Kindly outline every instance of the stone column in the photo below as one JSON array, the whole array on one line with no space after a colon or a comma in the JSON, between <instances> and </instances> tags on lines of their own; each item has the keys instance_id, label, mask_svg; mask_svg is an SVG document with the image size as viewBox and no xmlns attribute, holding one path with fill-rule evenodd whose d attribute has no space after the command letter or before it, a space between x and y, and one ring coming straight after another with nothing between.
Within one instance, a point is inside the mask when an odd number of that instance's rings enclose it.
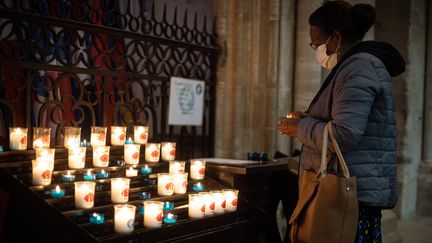
<instances>
[{"instance_id":1,"label":"stone column","mask_svg":"<svg viewBox=\"0 0 432 243\"><path fill-rule=\"evenodd\" d=\"M432 36L432 1L428 1L428 8L429 16L428 14L427 45L426 68L425 93L424 119L423 126L424 124L423 130L424 128L423 137L423 161L431 165L432 165L432 96Z\"/></svg>"}]
</instances>

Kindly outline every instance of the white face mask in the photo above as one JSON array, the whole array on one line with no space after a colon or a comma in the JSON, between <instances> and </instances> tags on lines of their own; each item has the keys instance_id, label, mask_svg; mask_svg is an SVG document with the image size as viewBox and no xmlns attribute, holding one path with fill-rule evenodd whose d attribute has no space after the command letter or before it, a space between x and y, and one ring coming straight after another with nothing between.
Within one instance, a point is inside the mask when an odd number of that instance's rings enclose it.
<instances>
[{"instance_id":1,"label":"white face mask","mask_svg":"<svg viewBox=\"0 0 432 243\"><path fill-rule=\"evenodd\" d=\"M322 44L316 48L316 58L320 65L325 68L328 69L330 69L337 65L337 55L339 47L339 44L336 51L336 52L327 56L327 50L326 46L328 42L332 37L333 35L327 39L326 43Z\"/></svg>"}]
</instances>

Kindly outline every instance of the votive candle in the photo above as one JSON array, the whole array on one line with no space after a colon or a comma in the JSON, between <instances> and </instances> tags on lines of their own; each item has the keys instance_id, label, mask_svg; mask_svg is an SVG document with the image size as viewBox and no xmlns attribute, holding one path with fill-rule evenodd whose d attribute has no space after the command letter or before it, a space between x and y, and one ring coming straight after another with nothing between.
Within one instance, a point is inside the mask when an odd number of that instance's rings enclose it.
<instances>
[{"instance_id":1,"label":"votive candle","mask_svg":"<svg viewBox=\"0 0 432 243\"><path fill-rule=\"evenodd\" d=\"M68 167L72 169L81 169L85 167L86 147L69 147L68 152Z\"/></svg>"},{"instance_id":2,"label":"votive candle","mask_svg":"<svg viewBox=\"0 0 432 243\"><path fill-rule=\"evenodd\" d=\"M161 155L163 161L168 161L173 160L175 159L176 151L176 143L174 142L162 142L161 144L162 148Z\"/></svg>"},{"instance_id":3,"label":"votive candle","mask_svg":"<svg viewBox=\"0 0 432 243\"><path fill-rule=\"evenodd\" d=\"M126 177L133 177L137 176L138 172L138 170L137 170L132 167L130 167L130 168L126 170Z\"/></svg>"},{"instance_id":4,"label":"votive candle","mask_svg":"<svg viewBox=\"0 0 432 243\"><path fill-rule=\"evenodd\" d=\"M110 146L94 146L93 149L93 166L96 167L107 167L109 164L109 158L110 150Z\"/></svg>"},{"instance_id":5,"label":"votive candle","mask_svg":"<svg viewBox=\"0 0 432 243\"><path fill-rule=\"evenodd\" d=\"M134 142L138 144L146 144L148 139L148 126L134 126Z\"/></svg>"},{"instance_id":6,"label":"votive candle","mask_svg":"<svg viewBox=\"0 0 432 243\"><path fill-rule=\"evenodd\" d=\"M213 190L215 191L210 191L210 192L213 197L215 204L215 213L217 214L221 214L225 212L226 205L226 201L224 196L222 192L223 191L217 190Z\"/></svg>"},{"instance_id":7,"label":"votive candle","mask_svg":"<svg viewBox=\"0 0 432 243\"><path fill-rule=\"evenodd\" d=\"M158 195L165 196L173 195L174 190L173 187L173 182L170 174L166 173L159 173L157 174L158 178L158 184L157 189Z\"/></svg>"},{"instance_id":8,"label":"votive candle","mask_svg":"<svg viewBox=\"0 0 432 243\"><path fill-rule=\"evenodd\" d=\"M28 128L12 127L10 129L9 127L10 135L9 139L10 141L10 150L26 150L27 148L27 136Z\"/></svg>"},{"instance_id":9,"label":"votive candle","mask_svg":"<svg viewBox=\"0 0 432 243\"><path fill-rule=\"evenodd\" d=\"M198 218L203 218L205 214L205 204L202 198L199 194L189 194L189 196L188 216L191 218L197 219Z\"/></svg>"},{"instance_id":10,"label":"votive candle","mask_svg":"<svg viewBox=\"0 0 432 243\"><path fill-rule=\"evenodd\" d=\"M154 228L158 228L162 226L163 214L163 207L164 203L163 202L155 201L145 201L143 202L144 206L144 227Z\"/></svg>"},{"instance_id":11,"label":"votive candle","mask_svg":"<svg viewBox=\"0 0 432 243\"><path fill-rule=\"evenodd\" d=\"M132 205L114 205L114 229L116 233L119 233L124 234L133 232L134 228L134 224L135 216L136 206Z\"/></svg>"},{"instance_id":12,"label":"votive candle","mask_svg":"<svg viewBox=\"0 0 432 243\"><path fill-rule=\"evenodd\" d=\"M74 182L75 186L74 202L77 209L83 209L92 208L94 205L95 193L95 187L96 183L94 182L90 182L86 181L84 182Z\"/></svg>"},{"instance_id":13,"label":"votive candle","mask_svg":"<svg viewBox=\"0 0 432 243\"><path fill-rule=\"evenodd\" d=\"M38 186L45 186L51 184L51 182L53 167L52 162L47 160L32 160L32 181L33 185Z\"/></svg>"},{"instance_id":14,"label":"votive candle","mask_svg":"<svg viewBox=\"0 0 432 243\"><path fill-rule=\"evenodd\" d=\"M158 143L146 143L145 148L145 161L150 162L159 162L160 156L160 144Z\"/></svg>"},{"instance_id":15,"label":"votive candle","mask_svg":"<svg viewBox=\"0 0 432 243\"><path fill-rule=\"evenodd\" d=\"M129 191L130 179L124 178L112 178L111 181L111 199L113 203L123 203L128 202L129 196Z\"/></svg>"},{"instance_id":16,"label":"votive candle","mask_svg":"<svg viewBox=\"0 0 432 243\"><path fill-rule=\"evenodd\" d=\"M178 161L172 160L174 161L169 161L169 173L181 173L185 172L185 162L183 161Z\"/></svg>"},{"instance_id":17,"label":"votive candle","mask_svg":"<svg viewBox=\"0 0 432 243\"><path fill-rule=\"evenodd\" d=\"M68 148L74 147L78 147L80 146L80 142L81 128L79 127L65 127L64 142L64 147L70 149Z\"/></svg>"},{"instance_id":18,"label":"votive candle","mask_svg":"<svg viewBox=\"0 0 432 243\"><path fill-rule=\"evenodd\" d=\"M204 178L205 176L205 171L206 161L204 160L191 160L190 169L190 175L191 179L200 180Z\"/></svg>"},{"instance_id":19,"label":"votive candle","mask_svg":"<svg viewBox=\"0 0 432 243\"><path fill-rule=\"evenodd\" d=\"M238 198L238 190L230 189L222 189L222 192L225 198L226 204L225 210L228 211L235 211L237 210Z\"/></svg>"},{"instance_id":20,"label":"votive candle","mask_svg":"<svg viewBox=\"0 0 432 243\"><path fill-rule=\"evenodd\" d=\"M74 181L76 176L71 174L70 170L69 172L68 170L66 175L62 175L62 181L65 182L72 182Z\"/></svg>"},{"instance_id":21,"label":"votive candle","mask_svg":"<svg viewBox=\"0 0 432 243\"><path fill-rule=\"evenodd\" d=\"M57 185L54 190L53 189L50 193L52 198L59 198L64 197L65 193L65 190L63 189L59 189L61 188Z\"/></svg>"},{"instance_id":22,"label":"votive candle","mask_svg":"<svg viewBox=\"0 0 432 243\"><path fill-rule=\"evenodd\" d=\"M111 145L114 145L121 146L125 144L126 134L127 127L119 126L111 126Z\"/></svg>"},{"instance_id":23,"label":"votive candle","mask_svg":"<svg viewBox=\"0 0 432 243\"><path fill-rule=\"evenodd\" d=\"M47 128L35 127L33 129L33 148L49 148L50 146L50 140L51 128Z\"/></svg>"},{"instance_id":24,"label":"votive candle","mask_svg":"<svg viewBox=\"0 0 432 243\"><path fill-rule=\"evenodd\" d=\"M215 214L215 203L214 198L211 194L210 192L199 192L199 194L203 200L205 205L205 215L208 216Z\"/></svg>"},{"instance_id":25,"label":"votive candle","mask_svg":"<svg viewBox=\"0 0 432 243\"><path fill-rule=\"evenodd\" d=\"M177 173L171 174L171 176L173 180L173 184L174 190L173 190L175 194L185 194L187 190L188 178L188 173L182 172L184 173Z\"/></svg>"},{"instance_id":26,"label":"votive candle","mask_svg":"<svg viewBox=\"0 0 432 243\"><path fill-rule=\"evenodd\" d=\"M124 147L124 160L126 164L134 164L134 165L139 163L140 151L140 144L125 144Z\"/></svg>"},{"instance_id":27,"label":"votive candle","mask_svg":"<svg viewBox=\"0 0 432 243\"><path fill-rule=\"evenodd\" d=\"M98 127L92 126L91 129L91 133L90 144L93 146L105 146L106 144L106 139L107 127Z\"/></svg>"}]
</instances>

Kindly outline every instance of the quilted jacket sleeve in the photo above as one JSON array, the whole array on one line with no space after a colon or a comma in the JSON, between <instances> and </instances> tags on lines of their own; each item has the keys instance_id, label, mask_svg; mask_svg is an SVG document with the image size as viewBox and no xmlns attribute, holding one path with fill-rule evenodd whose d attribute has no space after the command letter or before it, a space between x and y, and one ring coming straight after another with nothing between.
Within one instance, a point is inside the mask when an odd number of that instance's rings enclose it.
<instances>
[{"instance_id":1,"label":"quilted jacket sleeve","mask_svg":"<svg viewBox=\"0 0 432 243\"><path fill-rule=\"evenodd\" d=\"M363 134L368 121L369 114L376 95L379 92L380 86L378 75L371 60L357 57L353 57L348 64L342 67L340 73L336 76L335 85L333 91L333 102L331 110L331 115L333 122L334 133L342 152L354 149L361 138ZM317 151L321 150L322 139L322 135L326 122L318 117L310 117L308 116L299 123L298 130L298 137L304 145L315 148Z\"/></svg>"}]
</instances>

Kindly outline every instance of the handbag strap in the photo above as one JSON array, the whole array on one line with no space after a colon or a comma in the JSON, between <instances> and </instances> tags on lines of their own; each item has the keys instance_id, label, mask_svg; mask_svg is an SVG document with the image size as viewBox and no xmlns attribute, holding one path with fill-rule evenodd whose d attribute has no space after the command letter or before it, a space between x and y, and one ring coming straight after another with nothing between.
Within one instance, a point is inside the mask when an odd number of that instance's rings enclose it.
<instances>
[{"instance_id":1,"label":"handbag strap","mask_svg":"<svg viewBox=\"0 0 432 243\"><path fill-rule=\"evenodd\" d=\"M326 125L324 129L323 138L322 150L321 163L320 169L318 174L319 174L321 178L327 175L327 166L328 162L327 158L328 144L328 138L330 135L331 143L335 151L338 158L337 160L341 170L345 178L350 178L350 174L341 151L336 140L334 136L332 125L332 121L329 121Z\"/></svg>"}]
</instances>

